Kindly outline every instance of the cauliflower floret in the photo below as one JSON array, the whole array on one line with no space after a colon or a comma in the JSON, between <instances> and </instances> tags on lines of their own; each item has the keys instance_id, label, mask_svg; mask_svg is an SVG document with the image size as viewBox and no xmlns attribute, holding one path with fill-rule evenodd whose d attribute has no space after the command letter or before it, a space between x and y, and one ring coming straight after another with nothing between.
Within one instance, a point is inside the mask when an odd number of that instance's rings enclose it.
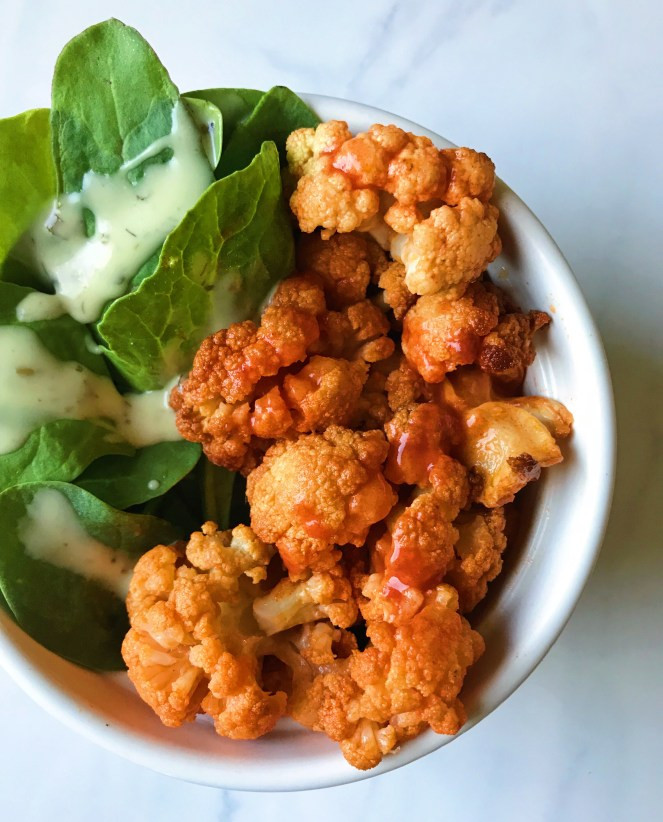
<instances>
[{"instance_id":1,"label":"cauliflower floret","mask_svg":"<svg viewBox=\"0 0 663 822\"><path fill-rule=\"evenodd\" d=\"M303 271L310 272L319 277L323 285L328 306L336 311L365 299L367 287L377 271L387 266L386 255L368 235L356 233L346 234L336 234L327 240L323 240L318 233L311 235L302 235L298 243L297 254L298 268Z\"/></svg>"},{"instance_id":2,"label":"cauliflower floret","mask_svg":"<svg viewBox=\"0 0 663 822\"><path fill-rule=\"evenodd\" d=\"M487 155L468 148L442 149L441 154L447 160L449 171L449 182L444 195L444 202L448 205L458 205L464 197L476 198L485 203L489 202L493 193L495 182L495 166Z\"/></svg>"},{"instance_id":3,"label":"cauliflower floret","mask_svg":"<svg viewBox=\"0 0 663 822\"><path fill-rule=\"evenodd\" d=\"M320 316L320 339L315 347L316 352L333 357L341 357L351 360L360 359L371 364L388 358L394 353L395 344L387 335L390 330L389 322L380 309L370 300L364 300L344 308L341 312L330 311Z\"/></svg>"},{"instance_id":4,"label":"cauliflower floret","mask_svg":"<svg viewBox=\"0 0 663 822\"><path fill-rule=\"evenodd\" d=\"M482 340L478 358L479 367L506 386L518 388L522 384L527 367L533 362L535 355L532 339L537 330L547 325L550 321L549 316L543 312L531 310L528 314L516 313L507 314L501 317L497 327Z\"/></svg>"},{"instance_id":5,"label":"cauliflower floret","mask_svg":"<svg viewBox=\"0 0 663 822\"><path fill-rule=\"evenodd\" d=\"M293 277L282 282L262 317L260 327L249 321L237 323L206 338L201 344L188 377L172 390L169 401L175 411L178 429L185 439L202 443L206 456L213 462L229 469L247 471L254 467L256 461L252 441L255 426L270 426L278 432L274 436L283 435L289 424L289 419L277 397L271 395L259 405L254 424L251 404L256 398L261 381L278 374L280 370L306 358L308 350L319 337L318 317L326 310L322 288L308 277Z\"/></svg>"},{"instance_id":6,"label":"cauliflower floret","mask_svg":"<svg viewBox=\"0 0 663 822\"><path fill-rule=\"evenodd\" d=\"M550 432L556 438L563 438L571 435L573 423L573 416L561 402L541 396L525 396L504 400L509 404L525 410L538 419Z\"/></svg>"},{"instance_id":7,"label":"cauliflower floret","mask_svg":"<svg viewBox=\"0 0 663 822\"><path fill-rule=\"evenodd\" d=\"M426 489L416 491L409 505L396 508L386 520L387 530L376 543L371 555L373 568L384 576L384 597L395 599L407 588L417 588L423 591L440 580L449 568L454 556L454 545L458 537L458 532L452 524L468 497L469 489L466 471L460 463L448 456L439 456L429 475L430 486ZM368 619L370 615L362 608L363 615ZM394 603L399 610L401 603ZM377 607L383 606L375 600Z\"/></svg>"},{"instance_id":8,"label":"cauliflower floret","mask_svg":"<svg viewBox=\"0 0 663 822\"><path fill-rule=\"evenodd\" d=\"M268 732L286 709L286 693L265 693L259 683L262 638L251 613L251 604L260 591L255 582L265 578L265 568L274 550L261 542L249 528L241 525L231 531L219 532L215 524L208 521L200 532L193 534L186 548L157 546L138 560L130 586L127 604L131 627L123 643L122 651L129 677L143 700L156 712L164 724L174 727L191 720L201 711L212 716L218 733L232 738L251 739Z\"/></svg>"},{"instance_id":9,"label":"cauliflower floret","mask_svg":"<svg viewBox=\"0 0 663 822\"><path fill-rule=\"evenodd\" d=\"M458 530L459 536L454 547L455 557L448 572L443 580L453 586L458 592L461 613L469 613L486 595L489 582L497 577L502 567L502 554L506 546L504 509L500 507L491 510L462 512L454 523Z\"/></svg>"},{"instance_id":10,"label":"cauliflower floret","mask_svg":"<svg viewBox=\"0 0 663 822\"><path fill-rule=\"evenodd\" d=\"M420 298L404 317L402 342L403 352L411 364L427 382L435 383L443 380L446 374L459 366L473 363L477 357L483 337L493 329L498 321L498 307L496 297L484 288L481 283L472 283L462 297L451 301L440 293Z\"/></svg>"},{"instance_id":11,"label":"cauliflower floret","mask_svg":"<svg viewBox=\"0 0 663 822\"><path fill-rule=\"evenodd\" d=\"M334 625L343 628L351 626L357 619L357 607L353 597L352 586L340 566L336 566L329 571L314 573L306 581L294 582L286 578L280 581L268 594L255 600L253 604L254 615L260 627L268 636L304 623L327 619Z\"/></svg>"},{"instance_id":12,"label":"cauliflower floret","mask_svg":"<svg viewBox=\"0 0 663 822\"><path fill-rule=\"evenodd\" d=\"M351 362L347 360L318 356L314 356L304 367L294 374L285 376L281 392L292 417L294 430L300 432L314 432L323 431L331 425L347 425L354 413L368 375L368 368L365 362L358 360Z\"/></svg>"},{"instance_id":13,"label":"cauliflower floret","mask_svg":"<svg viewBox=\"0 0 663 822\"><path fill-rule=\"evenodd\" d=\"M370 644L364 651L352 650L348 657L328 660L318 667L295 658L291 663L293 670L293 689L289 702L289 712L294 719L313 730L324 732L339 744L346 759L356 768L367 769L376 765L401 742L415 736L429 725L436 733L455 734L465 721L465 712L458 697L467 669L483 652L483 640L457 612L458 600L455 591L449 585L439 585L426 596L419 611L400 626L383 622L366 623Z\"/></svg>"},{"instance_id":14,"label":"cauliflower floret","mask_svg":"<svg viewBox=\"0 0 663 822\"><path fill-rule=\"evenodd\" d=\"M462 432L457 416L444 410L435 403L410 403L399 408L385 426L385 430L389 443L389 450L385 470L385 477L392 483L427 486L431 469L450 451L451 446L458 443Z\"/></svg>"},{"instance_id":15,"label":"cauliflower floret","mask_svg":"<svg viewBox=\"0 0 663 822\"><path fill-rule=\"evenodd\" d=\"M427 295L442 292L449 300L461 297L468 285L482 273L489 262L495 259L501 250L501 244L497 231L498 209L490 204L486 204L475 198L463 197L456 207L442 206L433 210L428 218L416 224L402 246L400 257L406 269L405 284L414 294Z\"/></svg>"},{"instance_id":16,"label":"cauliflower floret","mask_svg":"<svg viewBox=\"0 0 663 822\"><path fill-rule=\"evenodd\" d=\"M424 381L420 375L411 367L406 358L401 356L398 362L398 366L389 373L386 380L386 387L389 407L393 413L402 407L416 402L421 399L424 394L425 386Z\"/></svg>"},{"instance_id":17,"label":"cauliflower floret","mask_svg":"<svg viewBox=\"0 0 663 822\"><path fill-rule=\"evenodd\" d=\"M324 571L334 566L340 555L336 545L363 545L371 525L385 517L395 502L396 496L384 477L380 468L386 456L387 444L380 431L355 432L332 425L322 434L303 435L295 441L280 441L268 450L262 463L248 476L247 495L251 508L252 527L262 539L275 543L292 577L301 578L307 570Z\"/></svg>"},{"instance_id":18,"label":"cauliflower floret","mask_svg":"<svg viewBox=\"0 0 663 822\"><path fill-rule=\"evenodd\" d=\"M393 310L395 320L400 323L403 319L416 300L416 295L409 290L405 282L405 268L402 263L392 261L382 272L379 277L378 284L383 290L383 295L386 305Z\"/></svg>"},{"instance_id":19,"label":"cauliflower floret","mask_svg":"<svg viewBox=\"0 0 663 822\"><path fill-rule=\"evenodd\" d=\"M531 413L513 403L505 402L486 402L464 413L465 435L458 452L459 459L467 468L471 469L480 481L480 487L475 495L475 500L489 508L498 507L512 501L517 493L530 481L538 479L542 468L556 464L562 460L562 454L548 428Z\"/></svg>"},{"instance_id":20,"label":"cauliflower floret","mask_svg":"<svg viewBox=\"0 0 663 822\"><path fill-rule=\"evenodd\" d=\"M322 237L358 230L370 232L405 268L405 284L410 292L423 295L443 290L449 298L460 296L465 288L499 252L501 246L497 234L497 208L488 204L494 185L494 166L487 156L465 148L439 151L428 138L406 132L395 126L376 125L352 138L345 122L333 121L321 124L316 130L300 130L290 135L286 146L290 170L298 184L289 202L302 231L309 233L322 226ZM399 301L408 296L402 291L396 296Z\"/></svg>"},{"instance_id":21,"label":"cauliflower floret","mask_svg":"<svg viewBox=\"0 0 663 822\"><path fill-rule=\"evenodd\" d=\"M382 429L391 415L387 399L386 386L387 375L379 368L385 361L380 361L370 367L368 378L364 386L363 390L355 407L355 412L352 418L350 427L360 430Z\"/></svg>"}]
</instances>

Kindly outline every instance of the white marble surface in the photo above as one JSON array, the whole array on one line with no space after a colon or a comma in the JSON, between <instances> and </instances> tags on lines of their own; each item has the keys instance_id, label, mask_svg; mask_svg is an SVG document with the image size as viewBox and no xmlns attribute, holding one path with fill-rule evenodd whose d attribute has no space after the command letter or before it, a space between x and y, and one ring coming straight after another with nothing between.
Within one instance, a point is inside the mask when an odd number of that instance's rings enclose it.
<instances>
[{"instance_id":1,"label":"white marble surface","mask_svg":"<svg viewBox=\"0 0 663 822\"><path fill-rule=\"evenodd\" d=\"M615 504L603 552L572 620L543 664L509 701L473 731L427 759L375 780L320 792L284 795L240 794L183 784L131 765L86 743L40 710L0 671L0 818L9 822L181 819L251 822L259 818L303 820L443 819L447 822L653 820L663 819L663 614L660 503L663 480L661 398L663 394L663 294L661 284L663 187L661 94L663 19L659 0L451 0L408 2L336 0L335 4L286 0L203 3L72 0L0 0L0 117L47 103L52 65L63 42L86 25L112 15L138 27L155 47L181 89L214 85L267 87L280 82L297 89L348 97L401 113L460 143L482 148L495 159L500 175L525 199L552 232L573 265L603 333L613 371L620 428L620 452Z\"/></svg>"}]
</instances>

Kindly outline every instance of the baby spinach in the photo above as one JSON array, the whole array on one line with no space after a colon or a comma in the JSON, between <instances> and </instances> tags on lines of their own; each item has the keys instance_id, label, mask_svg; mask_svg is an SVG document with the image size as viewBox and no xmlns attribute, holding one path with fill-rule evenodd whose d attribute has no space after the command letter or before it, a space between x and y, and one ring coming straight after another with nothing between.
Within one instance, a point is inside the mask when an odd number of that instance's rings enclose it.
<instances>
[{"instance_id":1,"label":"baby spinach","mask_svg":"<svg viewBox=\"0 0 663 822\"><path fill-rule=\"evenodd\" d=\"M91 465L78 477L76 484L90 492L103 501L119 509L124 509L141 504L160 496L168 491L194 468L200 457L200 445L184 441L159 443L139 449L131 456L108 455L99 459ZM166 511L163 516L169 519Z\"/></svg>"},{"instance_id":2,"label":"baby spinach","mask_svg":"<svg viewBox=\"0 0 663 822\"><path fill-rule=\"evenodd\" d=\"M104 455L132 455L135 449L107 428L88 420L63 419L50 421L36 428L19 447L10 453L0 454L0 490L20 483L44 480L74 480L91 462ZM91 371L104 376L108 375L104 358L97 353L88 329L66 315L53 319L22 323L17 317L16 308L23 299L33 293L32 289L0 281L0 326L21 325L32 330L51 354L62 361L76 361Z\"/></svg>"},{"instance_id":3,"label":"baby spinach","mask_svg":"<svg viewBox=\"0 0 663 822\"><path fill-rule=\"evenodd\" d=\"M0 493L0 520L3 524L3 543L0 552L0 591L19 626L44 646L79 665L96 670L118 670L124 667L120 652L122 640L128 629L128 621L123 600L99 582L44 560L29 555L23 542L23 530L35 497L42 489L52 489L65 497L79 523L87 534L116 553L118 562L135 561L144 552L159 543L170 543L180 535L170 524L150 516L130 514L115 510L81 488L62 482L24 484Z\"/></svg>"},{"instance_id":4,"label":"baby spinach","mask_svg":"<svg viewBox=\"0 0 663 822\"><path fill-rule=\"evenodd\" d=\"M282 197L278 153L273 143L267 141L247 167L212 184L164 242L156 270L143 278L136 290L112 302L97 325L104 352L123 377L138 391L160 388L173 376L188 367L201 340L214 328L254 316L273 285L291 272L294 264L292 232L286 207Z\"/></svg>"},{"instance_id":5,"label":"baby spinach","mask_svg":"<svg viewBox=\"0 0 663 822\"><path fill-rule=\"evenodd\" d=\"M35 109L0 121L0 166L2 170L0 177L0 264L4 261L11 249L40 210L55 193L55 172L51 155L49 113L47 109Z\"/></svg>"},{"instance_id":6,"label":"baby spinach","mask_svg":"<svg viewBox=\"0 0 663 822\"><path fill-rule=\"evenodd\" d=\"M172 124L172 110L180 95L153 50L137 31L115 19L110 19L87 29L67 43L57 60L53 79L51 121L53 155L57 172L58 192L80 191L84 174L90 170L102 174L113 174L125 162L136 157L158 139L170 133Z\"/></svg>"},{"instance_id":7,"label":"baby spinach","mask_svg":"<svg viewBox=\"0 0 663 822\"><path fill-rule=\"evenodd\" d=\"M220 157L223 137L223 118L220 109L210 101L204 99L184 96L183 100L200 133L202 143L206 151L210 164L213 169L217 166Z\"/></svg>"},{"instance_id":8,"label":"baby spinach","mask_svg":"<svg viewBox=\"0 0 663 822\"><path fill-rule=\"evenodd\" d=\"M282 164L285 160L285 144L287 136L295 129L303 127L315 127L320 121L316 114L300 97L284 86L277 86L262 94L253 90L233 89L210 89L193 92L188 96L203 98L215 104L222 112L224 119L224 143L222 155L216 172L217 177L223 177L249 164L265 140L272 140L278 148Z\"/></svg>"}]
</instances>

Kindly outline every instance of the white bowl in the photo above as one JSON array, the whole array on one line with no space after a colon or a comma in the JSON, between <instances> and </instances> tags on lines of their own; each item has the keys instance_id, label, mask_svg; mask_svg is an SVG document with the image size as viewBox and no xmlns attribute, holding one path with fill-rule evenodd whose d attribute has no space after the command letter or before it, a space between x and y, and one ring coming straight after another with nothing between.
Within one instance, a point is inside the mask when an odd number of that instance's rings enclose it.
<instances>
[{"instance_id":1,"label":"white bowl","mask_svg":"<svg viewBox=\"0 0 663 822\"><path fill-rule=\"evenodd\" d=\"M499 284L523 307L551 311L554 323L538 340L538 355L527 376L526 392L554 397L566 404L575 417L574 436L566 443L564 463L549 470L527 493L532 515L507 553L504 573L494 586L474 625L486 639L487 651L468 676L463 696L470 718L460 733L465 733L504 701L538 665L569 619L599 550L610 505L614 469L615 427L609 372L597 330L569 266L547 231L518 197L500 182L496 194L504 252L489 268ZM21 687L42 707L88 738L119 755L163 773L201 784L241 790L296 790L325 787L356 781L397 768L449 743L455 738L426 732L366 773L349 767L334 743L286 720L271 735L255 742L236 742L219 738L208 723L200 720L175 730L165 728L137 696L124 674L97 675L62 660L33 641L0 611L0 662ZM346 119L354 132L367 129L374 122L388 122L430 137L440 148L453 145L412 122L374 108L334 98L305 95L322 119Z\"/></svg>"}]
</instances>

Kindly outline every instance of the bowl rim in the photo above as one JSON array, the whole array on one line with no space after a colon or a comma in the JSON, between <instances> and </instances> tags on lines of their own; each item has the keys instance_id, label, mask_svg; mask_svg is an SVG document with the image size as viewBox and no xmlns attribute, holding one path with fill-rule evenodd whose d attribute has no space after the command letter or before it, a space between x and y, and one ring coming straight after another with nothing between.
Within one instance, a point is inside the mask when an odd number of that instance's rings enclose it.
<instances>
[{"instance_id":1,"label":"bowl rim","mask_svg":"<svg viewBox=\"0 0 663 822\"><path fill-rule=\"evenodd\" d=\"M500 199L508 204L512 220L515 211L519 222L528 233L534 234L558 275L564 280L584 327L589 329L584 341L595 370L594 377L599 388L597 424L602 425L604 450L599 456L603 463L595 467L598 475L607 478L596 490L594 509L588 513L594 523L592 535L583 545L583 560L567 585L562 603L551 613L543 630L539 632L539 644L525 671L483 702L480 714L472 718L455 737L445 738L428 731L411 741L396 753L385 758L379 766L369 771L339 769L322 778L314 770L295 773L289 783L283 785L281 768L276 779L267 773L230 762L219 768L218 763L206 763L204 754L179 752L147 739L137 730L112 727L102 714L77 701L36 666L19 648L18 638L26 636L0 608L0 664L21 689L40 706L71 729L104 748L135 763L187 781L228 789L252 791L289 791L317 789L355 782L385 773L415 761L459 737L478 724L508 699L535 670L558 638L571 616L598 556L607 526L614 484L616 457L616 425L613 393L608 363L598 330L570 266L550 234L527 205L500 179ZM314 108L338 108L337 116L352 121L353 113L396 124L401 127L433 138L438 145L454 146L448 140L414 122L382 109L337 97L303 93L301 97Z\"/></svg>"}]
</instances>

